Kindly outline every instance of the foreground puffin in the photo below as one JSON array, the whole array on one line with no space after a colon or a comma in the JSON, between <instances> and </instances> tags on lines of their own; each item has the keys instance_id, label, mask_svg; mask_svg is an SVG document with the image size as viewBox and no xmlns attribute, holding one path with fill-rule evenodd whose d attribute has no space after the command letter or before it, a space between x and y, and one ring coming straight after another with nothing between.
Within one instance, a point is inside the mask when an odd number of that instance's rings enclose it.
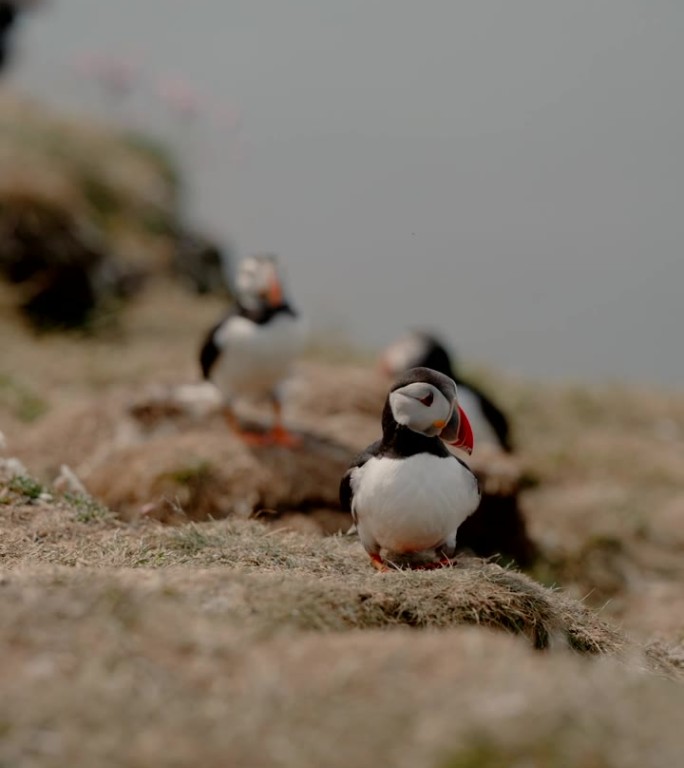
<instances>
[{"instance_id":1,"label":"foreground puffin","mask_svg":"<svg viewBox=\"0 0 684 768\"><path fill-rule=\"evenodd\" d=\"M302 321L285 298L275 256L260 255L246 258L239 264L235 285L235 305L231 312L209 331L200 353L200 364L204 378L213 382L224 397L223 415L227 423L242 439L251 444L275 443L292 447L299 443L298 439L286 431L282 423L279 386L289 375L291 364L302 349L305 339ZM241 427L234 410L234 400L237 396L270 400L274 413L273 429L267 434L248 432Z\"/></svg>"},{"instance_id":2,"label":"foreground puffin","mask_svg":"<svg viewBox=\"0 0 684 768\"><path fill-rule=\"evenodd\" d=\"M445 374L455 381L458 387L460 404L471 418L475 434L479 440L494 444L507 452L511 452L513 447L508 419L500 409L487 395L472 384L467 383L458 375L452 359L444 346L431 334L420 331L411 331L394 342L383 351L380 358L380 367L386 374L395 377L407 369L420 366L430 368Z\"/></svg>"},{"instance_id":3,"label":"foreground puffin","mask_svg":"<svg viewBox=\"0 0 684 768\"><path fill-rule=\"evenodd\" d=\"M382 439L372 444L354 462L343 477L340 486L340 501L344 510L350 511L361 541L376 570L387 570L387 562L396 566L406 564L416 567L436 567L450 564L455 553L457 529L479 506L480 494L477 479L468 466L448 450L445 442L471 453L473 448L473 434L467 417L458 403L456 385L452 379L434 370L420 367L408 370L394 383L385 402L382 418Z\"/></svg>"}]
</instances>

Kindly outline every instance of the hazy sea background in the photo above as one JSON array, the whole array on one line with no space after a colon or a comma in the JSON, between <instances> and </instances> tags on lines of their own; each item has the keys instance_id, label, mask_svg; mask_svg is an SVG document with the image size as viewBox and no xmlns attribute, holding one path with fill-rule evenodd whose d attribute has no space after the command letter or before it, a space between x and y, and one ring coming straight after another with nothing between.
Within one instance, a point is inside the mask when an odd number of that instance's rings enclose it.
<instances>
[{"instance_id":1,"label":"hazy sea background","mask_svg":"<svg viewBox=\"0 0 684 768\"><path fill-rule=\"evenodd\" d=\"M673 0L470 0L230 0L56 0L24 22L10 84L63 109L88 112L158 133L173 143L190 178L188 201L191 218L244 254L264 249L277 252L285 262L293 298L320 331L339 330L361 345L375 348L415 324L437 330L466 358L530 376L631 380L681 388L684 377L682 290L684 285L684 4ZM140 67L140 80L130 99L115 108L82 73L82 62L93 53L127 58ZM158 81L180 78L197 93L198 117L184 121L171 114L158 97Z\"/></svg>"}]
</instances>

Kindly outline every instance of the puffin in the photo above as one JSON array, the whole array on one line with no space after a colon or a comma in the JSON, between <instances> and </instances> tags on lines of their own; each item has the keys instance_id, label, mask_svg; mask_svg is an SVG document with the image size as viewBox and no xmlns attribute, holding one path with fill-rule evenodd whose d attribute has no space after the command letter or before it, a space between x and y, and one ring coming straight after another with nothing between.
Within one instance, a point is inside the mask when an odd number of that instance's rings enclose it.
<instances>
[{"instance_id":1,"label":"puffin","mask_svg":"<svg viewBox=\"0 0 684 768\"><path fill-rule=\"evenodd\" d=\"M273 444L296 447L301 441L283 426L281 386L290 374L292 364L303 348L305 340L304 325L299 315L285 297L276 257L269 254L249 256L239 263L235 282L235 301L231 311L210 329L201 348L199 360L203 378L213 383L222 394L223 402L222 414L229 427L248 444L256 445ZM239 397L269 401L273 410L273 422L271 430L266 433L249 432L242 427L235 413L234 400Z\"/></svg>"},{"instance_id":2,"label":"puffin","mask_svg":"<svg viewBox=\"0 0 684 768\"><path fill-rule=\"evenodd\" d=\"M511 453L514 448L508 419L499 407L483 392L471 383L467 383L459 374L452 358L443 344L433 335L423 331L414 330L401 337L391 344L381 353L380 366L383 373L393 377L410 368L420 366L430 368L449 376L458 386L460 403L471 419L475 434L479 441L495 445L505 452Z\"/></svg>"},{"instance_id":3,"label":"puffin","mask_svg":"<svg viewBox=\"0 0 684 768\"><path fill-rule=\"evenodd\" d=\"M474 443L473 432L468 418L459 404L457 384L450 377L424 366L408 369L395 381L387 396L382 413L382 438L371 445L355 459L341 480L339 493L342 509L350 512L361 542L376 570L385 571L391 567L432 568L453 565L458 527L479 507L481 495L477 479L466 463L447 449L447 443L471 454Z\"/></svg>"}]
</instances>

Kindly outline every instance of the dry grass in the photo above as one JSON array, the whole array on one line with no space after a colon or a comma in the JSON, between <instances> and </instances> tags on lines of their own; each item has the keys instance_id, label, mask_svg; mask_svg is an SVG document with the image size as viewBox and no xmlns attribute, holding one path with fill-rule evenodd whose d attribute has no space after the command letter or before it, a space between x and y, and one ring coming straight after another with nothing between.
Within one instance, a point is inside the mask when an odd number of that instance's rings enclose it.
<instances>
[{"instance_id":1,"label":"dry grass","mask_svg":"<svg viewBox=\"0 0 684 768\"><path fill-rule=\"evenodd\" d=\"M579 604L516 573L473 559L441 572L375 574L355 541L337 537L320 540L290 533L270 532L255 523L222 522L171 529L153 524L124 525L83 500L44 501L21 482L6 493L0 509L3 607L0 624L5 649L0 666L4 697L0 701L0 762L12 765L110 764L131 766L204 764L296 767L376 764L380 758L395 766L486 766L513 765L646 766L675 765L684 700L684 688L660 678L676 674L676 659L671 648L640 648ZM550 647L551 654L533 652L533 647Z\"/></svg>"},{"instance_id":2,"label":"dry grass","mask_svg":"<svg viewBox=\"0 0 684 768\"><path fill-rule=\"evenodd\" d=\"M513 382L501 390L502 399L508 399L515 413L527 464L534 469L540 483L526 494L525 506L532 536L544 552L533 573L546 583L561 583L577 596L587 596L591 605L603 606L606 613L646 636L658 631L684 639L684 494L684 398L680 394L649 391L615 385L543 387Z\"/></svg>"},{"instance_id":3,"label":"dry grass","mask_svg":"<svg viewBox=\"0 0 684 768\"><path fill-rule=\"evenodd\" d=\"M4 693L0 708L3 731L2 755L6 761L32 765L96 764L177 766L200 763L212 766L372 766L380 759L394 766L498 765L573 766L664 766L677 764L682 689L605 661L588 663L562 656L540 659L515 642L471 629L426 633L368 631L344 634L280 636L247 643L223 617L221 604L208 608L178 605L172 593L83 580L76 597L53 573L19 596L21 577L6 586L8 609L2 619L14 650L3 658ZM51 600L40 599L41 588L50 590ZM657 720L643 717L649 709L658 712Z\"/></svg>"},{"instance_id":4,"label":"dry grass","mask_svg":"<svg viewBox=\"0 0 684 768\"><path fill-rule=\"evenodd\" d=\"M71 335L37 336L18 319L11 303L0 300L0 326L3 338L1 373L11 384L32 397L41 398L46 416L57 414L63 406L90 403L94 397L107 393L139 391L140 387L182 381L197 381L199 377L197 357L202 335L225 309L225 301L211 296L199 298L189 294L175 283L159 281L149 287L142 298L130 305L122 315L118 326L104 335L88 338ZM15 404L0 397L3 420L21 421ZM24 434L23 424L19 424L17 430L19 436Z\"/></svg>"},{"instance_id":5,"label":"dry grass","mask_svg":"<svg viewBox=\"0 0 684 768\"><path fill-rule=\"evenodd\" d=\"M626 649L628 641L578 604L540 586L522 574L473 558L463 558L459 567L438 573L397 571L384 577L377 577L356 539L341 536L322 539L292 533L271 531L256 523L225 522L163 530L151 525L126 529L95 507L91 511L73 500L58 507L9 510L9 520L3 527L3 559L6 567L15 571L28 562L106 569L163 568L167 586L184 584L183 591L195 601L198 587L204 596L230 587L235 597L228 613L241 625L258 627L271 632L288 627L301 630L343 630L405 625L426 628L444 628L464 624L482 625L524 635L535 648L566 647L588 653L617 652Z\"/></svg>"}]
</instances>

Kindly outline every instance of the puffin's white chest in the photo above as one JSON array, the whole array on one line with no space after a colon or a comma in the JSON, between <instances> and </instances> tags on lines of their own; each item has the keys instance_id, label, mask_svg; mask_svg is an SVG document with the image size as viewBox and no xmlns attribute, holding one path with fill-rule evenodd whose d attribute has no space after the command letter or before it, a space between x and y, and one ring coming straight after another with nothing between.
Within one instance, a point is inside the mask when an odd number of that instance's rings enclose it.
<instances>
[{"instance_id":1,"label":"puffin's white chest","mask_svg":"<svg viewBox=\"0 0 684 768\"><path fill-rule=\"evenodd\" d=\"M353 508L361 538L372 540L382 547L399 553L423 551L438 546L455 535L456 530L467 517L474 512L479 503L479 492L474 475L452 456L443 458L427 454L420 454L406 458L372 458L352 473Z\"/></svg>"},{"instance_id":2,"label":"puffin's white chest","mask_svg":"<svg viewBox=\"0 0 684 768\"><path fill-rule=\"evenodd\" d=\"M289 374L290 366L303 347L305 338L303 323L299 318L283 313L275 316L268 322L260 325L240 316L228 318L217 330L214 338L221 351L211 378L217 386L228 394L248 394L260 397L269 393Z\"/></svg>"}]
</instances>

